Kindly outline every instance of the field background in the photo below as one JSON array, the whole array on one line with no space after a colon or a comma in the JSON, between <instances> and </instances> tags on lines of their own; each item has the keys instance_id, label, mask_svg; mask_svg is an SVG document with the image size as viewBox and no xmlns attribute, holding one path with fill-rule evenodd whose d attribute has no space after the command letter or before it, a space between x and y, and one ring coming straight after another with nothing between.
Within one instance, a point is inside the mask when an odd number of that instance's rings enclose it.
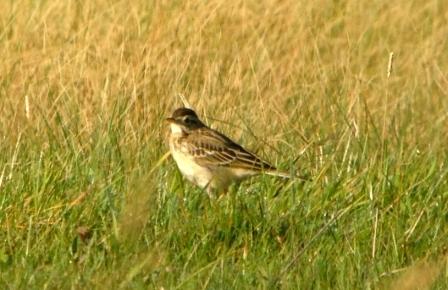
<instances>
[{"instance_id":1,"label":"field background","mask_svg":"<svg viewBox=\"0 0 448 290\"><path fill-rule=\"evenodd\" d=\"M0 2L0 289L312 289L448 289L448 1L433 0L363 1L270 1L82 1L66 0L44 1L21 0ZM286 181L262 175L243 183L222 200L211 200L198 189L184 182L171 158L165 160L167 131L162 119L181 105L177 93L184 94L207 123L229 135L280 168L309 176L311 181ZM388 78L389 55L394 52L393 68Z\"/></svg>"}]
</instances>

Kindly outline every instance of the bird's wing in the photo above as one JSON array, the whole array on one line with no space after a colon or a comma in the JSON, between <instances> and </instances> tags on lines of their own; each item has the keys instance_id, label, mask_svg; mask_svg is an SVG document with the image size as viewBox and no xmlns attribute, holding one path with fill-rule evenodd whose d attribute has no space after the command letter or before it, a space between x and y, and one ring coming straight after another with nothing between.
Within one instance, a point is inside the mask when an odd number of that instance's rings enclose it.
<instances>
[{"instance_id":1,"label":"bird's wing","mask_svg":"<svg viewBox=\"0 0 448 290\"><path fill-rule=\"evenodd\" d=\"M193 155L197 163L204 166L220 166L259 171L273 171L277 169L255 155L249 152L239 145L224 135L214 130L207 128L197 130L188 136L189 153Z\"/></svg>"}]
</instances>

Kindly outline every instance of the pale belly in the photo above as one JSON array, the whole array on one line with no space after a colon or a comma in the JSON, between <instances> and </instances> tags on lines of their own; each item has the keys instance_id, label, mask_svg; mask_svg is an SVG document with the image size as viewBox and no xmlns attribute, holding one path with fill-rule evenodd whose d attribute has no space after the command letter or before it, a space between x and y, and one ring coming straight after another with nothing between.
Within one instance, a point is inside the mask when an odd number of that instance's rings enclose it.
<instances>
[{"instance_id":1,"label":"pale belly","mask_svg":"<svg viewBox=\"0 0 448 290\"><path fill-rule=\"evenodd\" d=\"M178 151L171 150L172 155L179 169L185 178L194 184L204 189L212 189L223 190L225 191L232 182L239 181L247 177L252 176L255 174L246 170L229 169L228 167L212 166L207 167L198 165L190 156Z\"/></svg>"},{"instance_id":2,"label":"pale belly","mask_svg":"<svg viewBox=\"0 0 448 290\"><path fill-rule=\"evenodd\" d=\"M179 169L185 178L196 185L202 188L205 188L210 185L212 180L213 176L212 172L207 167L203 167L194 162L190 157L186 155L181 152L171 150L172 155L177 164Z\"/></svg>"}]
</instances>

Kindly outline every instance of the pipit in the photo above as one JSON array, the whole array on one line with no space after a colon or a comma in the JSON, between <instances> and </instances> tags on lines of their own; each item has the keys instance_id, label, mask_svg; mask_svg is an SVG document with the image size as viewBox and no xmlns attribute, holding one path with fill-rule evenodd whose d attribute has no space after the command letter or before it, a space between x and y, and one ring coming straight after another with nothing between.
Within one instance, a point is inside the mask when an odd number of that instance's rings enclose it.
<instances>
[{"instance_id":1,"label":"pipit","mask_svg":"<svg viewBox=\"0 0 448 290\"><path fill-rule=\"evenodd\" d=\"M227 192L229 185L233 182L237 182L252 176L263 173L270 175L288 178L292 176L289 173L278 170L267 162L250 152L221 133L208 127L201 121L193 110L186 108L179 108L174 111L172 117L166 119L170 124L170 136L169 141L170 151L181 173L192 183L206 190L211 195L217 191L221 194Z\"/></svg>"}]
</instances>

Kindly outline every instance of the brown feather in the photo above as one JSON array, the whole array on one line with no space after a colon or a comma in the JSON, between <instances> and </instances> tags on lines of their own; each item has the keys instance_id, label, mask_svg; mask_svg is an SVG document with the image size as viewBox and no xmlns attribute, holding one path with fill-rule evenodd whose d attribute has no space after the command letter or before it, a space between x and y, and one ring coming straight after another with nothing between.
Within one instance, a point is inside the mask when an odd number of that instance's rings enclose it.
<instances>
[{"instance_id":1,"label":"brown feather","mask_svg":"<svg viewBox=\"0 0 448 290\"><path fill-rule=\"evenodd\" d=\"M205 127L193 131L182 139L181 143L185 146L189 153L193 155L197 163L204 166L223 166L258 171L272 171L277 169L254 154L249 152L245 149L224 135L212 129Z\"/></svg>"}]
</instances>

